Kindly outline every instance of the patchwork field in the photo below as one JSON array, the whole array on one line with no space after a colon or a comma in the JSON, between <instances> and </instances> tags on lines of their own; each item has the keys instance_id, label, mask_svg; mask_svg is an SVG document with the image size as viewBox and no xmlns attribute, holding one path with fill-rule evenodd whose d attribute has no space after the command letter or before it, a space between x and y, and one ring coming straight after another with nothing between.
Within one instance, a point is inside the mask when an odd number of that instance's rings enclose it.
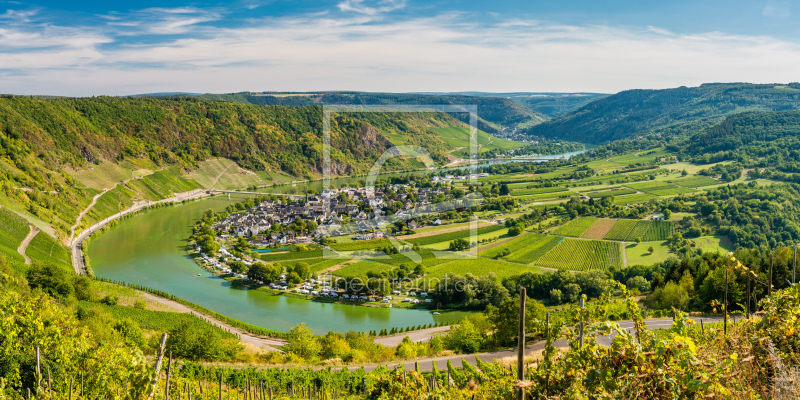
<instances>
[{"instance_id":1,"label":"patchwork field","mask_svg":"<svg viewBox=\"0 0 800 400\"><path fill-rule=\"evenodd\" d=\"M636 225L637 221L628 219L619 219L613 227L604 238L608 240L616 240L623 241L627 238L631 231Z\"/></svg>"},{"instance_id":2,"label":"patchwork field","mask_svg":"<svg viewBox=\"0 0 800 400\"><path fill-rule=\"evenodd\" d=\"M472 229L465 229L458 231L428 236L405 240L410 243L417 244L421 246L431 245L436 243L449 242L461 238L469 238ZM479 237L484 234L499 231L507 228L503 225L493 225L484 226L477 229L477 233Z\"/></svg>"},{"instance_id":3,"label":"patchwork field","mask_svg":"<svg viewBox=\"0 0 800 400\"><path fill-rule=\"evenodd\" d=\"M657 196L645 193L639 193L637 194L626 195L614 197L613 203L619 205L630 205L635 204L644 203Z\"/></svg>"},{"instance_id":4,"label":"patchwork field","mask_svg":"<svg viewBox=\"0 0 800 400\"><path fill-rule=\"evenodd\" d=\"M690 188L678 186L667 182L659 181L647 181L628 184L626 186L652 195L661 196L674 195L694 192L695 190Z\"/></svg>"},{"instance_id":5,"label":"patchwork field","mask_svg":"<svg viewBox=\"0 0 800 400\"><path fill-rule=\"evenodd\" d=\"M570 221L554 230L552 234L563 236L581 237L594 223L598 219L595 217L580 217Z\"/></svg>"},{"instance_id":6,"label":"patchwork field","mask_svg":"<svg viewBox=\"0 0 800 400\"><path fill-rule=\"evenodd\" d=\"M537 270L536 268L515 263L498 260L494 260L482 258L476 259L467 259L455 260L435 266L427 268L425 279L438 278L442 278L446 274L451 274L464 275L468 273L478 276L485 275L492 273L501 279L507 277L520 274L524 272L532 272Z\"/></svg>"},{"instance_id":7,"label":"patchwork field","mask_svg":"<svg viewBox=\"0 0 800 400\"><path fill-rule=\"evenodd\" d=\"M598 218L581 237L592 239L603 239L617 223L617 219Z\"/></svg>"},{"instance_id":8,"label":"patchwork field","mask_svg":"<svg viewBox=\"0 0 800 400\"><path fill-rule=\"evenodd\" d=\"M612 242L564 238L556 247L536 261L536 265L552 268L574 270L607 269L610 265L620 269L623 265L623 260L621 244Z\"/></svg>"},{"instance_id":9,"label":"patchwork field","mask_svg":"<svg viewBox=\"0 0 800 400\"><path fill-rule=\"evenodd\" d=\"M670 181L669 182L685 187L692 188L696 188L710 186L723 183L714 179L702 176L688 176Z\"/></svg>"},{"instance_id":10,"label":"patchwork field","mask_svg":"<svg viewBox=\"0 0 800 400\"><path fill-rule=\"evenodd\" d=\"M480 253L479 256L491 258L500 257L506 260L525 264L531 264L556 246L562 237L545 235L534 233L525 233L502 245ZM503 256L506 252L508 254Z\"/></svg>"},{"instance_id":11,"label":"patchwork field","mask_svg":"<svg viewBox=\"0 0 800 400\"><path fill-rule=\"evenodd\" d=\"M629 241L634 241L637 237L644 241L663 241L673 234L674 230L674 225L669 221L632 220L626 219L620 219L609 232L605 235L604 239L608 240Z\"/></svg>"},{"instance_id":12,"label":"patchwork field","mask_svg":"<svg viewBox=\"0 0 800 400\"><path fill-rule=\"evenodd\" d=\"M637 191L632 189L614 189L610 190L595 192L586 193L587 196L594 198L598 198L627 195L637 193Z\"/></svg>"}]
</instances>

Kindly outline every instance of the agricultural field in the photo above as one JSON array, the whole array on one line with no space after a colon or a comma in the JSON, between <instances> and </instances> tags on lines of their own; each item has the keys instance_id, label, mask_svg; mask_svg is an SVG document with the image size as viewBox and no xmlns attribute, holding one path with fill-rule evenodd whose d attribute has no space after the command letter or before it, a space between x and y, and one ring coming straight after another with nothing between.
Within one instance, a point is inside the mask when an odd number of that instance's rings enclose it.
<instances>
[{"instance_id":1,"label":"agricultural field","mask_svg":"<svg viewBox=\"0 0 800 400\"><path fill-rule=\"evenodd\" d=\"M29 226L28 221L4 207L0 207L0 226L4 227L0 231L0 253L4 253L9 258L19 261L24 261L23 257L17 253L17 249L29 232Z\"/></svg>"},{"instance_id":2,"label":"agricultural field","mask_svg":"<svg viewBox=\"0 0 800 400\"><path fill-rule=\"evenodd\" d=\"M60 244L53 238L43 232L39 232L31 241L26 250L26 255L33 260L45 262L50 262L66 268L72 268L71 252L65 247Z\"/></svg>"},{"instance_id":3,"label":"agricultural field","mask_svg":"<svg viewBox=\"0 0 800 400\"><path fill-rule=\"evenodd\" d=\"M99 309L117 319L129 318L138 324L142 329L151 330L162 332L167 332L179 326L185 322L195 327L202 328L210 328L216 330L224 337L234 337L235 335L213 325L189 313L179 313L167 311L159 311L123 306L110 306L103 304L84 301L79 301L78 306L88 309Z\"/></svg>"},{"instance_id":4,"label":"agricultural field","mask_svg":"<svg viewBox=\"0 0 800 400\"><path fill-rule=\"evenodd\" d=\"M632 229L636 226L637 222L636 220L626 219L619 219L613 227L603 239L609 240L613 240L624 241L629 235Z\"/></svg>"},{"instance_id":5,"label":"agricultural field","mask_svg":"<svg viewBox=\"0 0 800 400\"><path fill-rule=\"evenodd\" d=\"M688 188L661 181L647 181L643 182L628 184L626 186L646 193L658 196L674 195L694 192L695 190Z\"/></svg>"},{"instance_id":6,"label":"agricultural field","mask_svg":"<svg viewBox=\"0 0 800 400\"><path fill-rule=\"evenodd\" d=\"M633 241L637 238L644 239L650 229L651 223L650 221L637 221L636 223L630 231L625 241Z\"/></svg>"},{"instance_id":7,"label":"agricultural field","mask_svg":"<svg viewBox=\"0 0 800 400\"><path fill-rule=\"evenodd\" d=\"M643 237L642 237L643 241L660 241L665 240L674 233L674 226L672 222L666 221L640 221L643 222L649 222L649 228Z\"/></svg>"},{"instance_id":8,"label":"agricultural field","mask_svg":"<svg viewBox=\"0 0 800 400\"><path fill-rule=\"evenodd\" d=\"M93 165L88 169L77 171L72 171L68 170L68 174L86 187L98 190L112 187L117 183L139 176L144 176L151 175L156 167L152 166L153 169L129 169L112 162L103 162L98 165Z\"/></svg>"},{"instance_id":9,"label":"agricultural field","mask_svg":"<svg viewBox=\"0 0 800 400\"><path fill-rule=\"evenodd\" d=\"M489 275L491 272L501 279L507 277L520 274L524 272L535 272L536 268L514 263L504 261L481 258L467 258L465 259L455 260L435 266L427 268L424 279L441 278L446 274L464 275L468 273L478 276Z\"/></svg>"},{"instance_id":10,"label":"agricultural field","mask_svg":"<svg viewBox=\"0 0 800 400\"><path fill-rule=\"evenodd\" d=\"M601 241L565 238L554 248L537 261L536 265L552 268L574 270L606 269L611 266L618 268L623 267L623 257L620 243Z\"/></svg>"},{"instance_id":11,"label":"agricultural field","mask_svg":"<svg viewBox=\"0 0 800 400\"><path fill-rule=\"evenodd\" d=\"M610 161L627 165L641 163L651 163L657 161L661 161L661 158L669 157L673 154L661 149L656 149L635 153L627 154L611 158Z\"/></svg>"},{"instance_id":12,"label":"agricultural field","mask_svg":"<svg viewBox=\"0 0 800 400\"><path fill-rule=\"evenodd\" d=\"M714 179L702 176L688 176L685 177L669 181L671 183L690 188L696 188L709 186L722 184L723 183Z\"/></svg>"},{"instance_id":13,"label":"agricultural field","mask_svg":"<svg viewBox=\"0 0 800 400\"><path fill-rule=\"evenodd\" d=\"M637 193L637 191L632 189L614 189L610 190L595 192L584 193L588 196L594 198L598 198L618 196L627 195Z\"/></svg>"},{"instance_id":14,"label":"agricultural field","mask_svg":"<svg viewBox=\"0 0 800 400\"><path fill-rule=\"evenodd\" d=\"M333 272L334 275L345 277L365 276L369 271L376 272L389 271L394 267L391 265L369 260L363 260L343 267Z\"/></svg>"},{"instance_id":15,"label":"agricultural field","mask_svg":"<svg viewBox=\"0 0 800 400\"><path fill-rule=\"evenodd\" d=\"M580 217L570 221L554 230L553 234L561 236L566 236L579 237L583 235L594 223L598 219L595 217Z\"/></svg>"},{"instance_id":16,"label":"agricultural field","mask_svg":"<svg viewBox=\"0 0 800 400\"><path fill-rule=\"evenodd\" d=\"M331 249L338 251L353 251L374 250L381 247L392 246L391 242L386 239L380 239L378 240L361 240L343 243L339 243L330 245Z\"/></svg>"},{"instance_id":17,"label":"agricultural field","mask_svg":"<svg viewBox=\"0 0 800 400\"><path fill-rule=\"evenodd\" d=\"M565 191L563 192L549 193L533 195L519 196L514 197L522 202L535 202L549 200L570 199L568 198L575 196L579 196L575 193L570 191Z\"/></svg>"},{"instance_id":18,"label":"agricultural field","mask_svg":"<svg viewBox=\"0 0 800 400\"><path fill-rule=\"evenodd\" d=\"M735 247L727 236L703 236L693 239L693 241L697 248L701 249L704 252L717 252L721 254L725 254L734 250Z\"/></svg>"},{"instance_id":19,"label":"agricultural field","mask_svg":"<svg viewBox=\"0 0 800 400\"><path fill-rule=\"evenodd\" d=\"M405 240L404 241L422 246L445 242L449 242L461 238L468 238L471 233L472 229L464 229L457 231L451 232ZM484 226L477 229L478 236L489 233L495 232L507 228L503 225L498 225L494 224L492 225Z\"/></svg>"},{"instance_id":20,"label":"agricultural field","mask_svg":"<svg viewBox=\"0 0 800 400\"><path fill-rule=\"evenodd\" d=\"M651 199L657 197L646 193L640 193L638 194L624 195L622 196L614 197L613 203L617 205L629 205L643 203L647 202Z\"/></svg>"},{"instance_id":21,"label":"agricultural field","mask_svg":"<svg viewBox=\"0 0 800 400\"><path fill-rule=\"evenodd\" d=\"M617 219L598 218L581 237L592 239L603 239L611 230L617 222Z\"/></svg>"},{"instance_id":22,"label":"agricultural field","mask_svg":"<svg viewBox=\"0 0 800 400\"><path fill-rule=\"evenodd\" d=\"M511 194L513 196L537 195L542 194L549 194L563 192L567 192L568 190L564 188L560 187L546 187L544 188L526 188L512 189ZM531 185L529 184L523 184L526 185Z\"/></svg>"},{"instance_id":23,"label":"agricultural field","mask_svg":"<svg viewBox=\"0 0 800 400\"><path fill-rule=\"evenodd\" d=\"M508 250L509 254L501 258L506 260L526 264L531 264L558 244L562 237L550 236L533 233L525 233L508 242L480 253L479 255L483 257L493 258L499 256Z\"/></svg>"},{"instance_id":24,"label":"agricultural field","mask_svg":"<svg viewBox=\"0 0 800 400\"><path fill-rule=\"evenodd\" d=\"M303 251L297 252L275 253L268 253L259 255L258 258L266 262L276 262L307 259L318 258L322 257L323 252L320 248L319 250Z\"/></svg>"}]
</instances>

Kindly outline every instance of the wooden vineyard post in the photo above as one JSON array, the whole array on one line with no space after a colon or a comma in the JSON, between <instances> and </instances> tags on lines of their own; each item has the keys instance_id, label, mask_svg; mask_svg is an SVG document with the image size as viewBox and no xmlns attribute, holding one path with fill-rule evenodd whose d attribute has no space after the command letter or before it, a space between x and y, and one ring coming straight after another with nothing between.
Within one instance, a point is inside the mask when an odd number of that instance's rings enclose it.
<instances>
[{"instance_id":1,"label":"wooden vineyard post","mask_svg":"<svg viewBox=\"0 0 800 400\"><path fill-rule=\"evenodd\" d=\"M172 356L172 352L170 350L166 374L165 391L165 400L169 400L169 395L171 371Z\"/></svg>"},{"instance_id":2,"label":"wooden vineyard post","mask_svg":"<svg viewBox=\"0 0 800 400\"><path fill-rule=\"evenodd\" d=\"M750 315L750 304L751 300L750 295L751 297L750 291L751 293L750 282L751 278L748 272L747 277L747 291L746 312L746 316L749 321Z\"/></svg>"},{"instance_id":3,"label":"wooden vineyard post","mask_svg":"<svg viewBox=\"0 0 800 400\"><path fill-rule=\"evenodd\" d=\"M223 377L222 370L220 370L219 373L220 373L219 380L219 392L218 399L221 400L222 400L223 388Z\"/></svg>"},{"instance_id":4,"label":"wooden vineyard post","mask_svg":"<svg viewBox=\"0 0 800 400\"><path fill-rule=\"evenodd\" d=\"M154 367L155 372L154 377L151 383L150 396L149 394L148 398L152 398L154 396L160 372L166 344L167 336L166 332L162 334L162 335L156 360Z\"/></svg>"},{"instance_id":5,"label":"wooden vineyard post","mask_svg":"<svg viewBox=\"0 0 800 400\"><path fill-rule=\"evenodd\" d=\"M73 400L73 390L74 380L74 376L72 376L70 377L69 396L69 400Z\"/></svg>"},{"instance_id":6,"label":"wooden vineyard post","mask_svg":"<svg viewBox=\"0 0 800 400\"><path fill-rule=\"evenodd\" d=\"M728 269L726 265L725 274L725 289L723 309L724 313L724 334L727 335L728 315L727 302L728 304Z\"/></svg>"},{"instance_id":7,"label":"wooden vineyard post","mask_svg":"<svg viewBox=\"0 0 800 400\"><path fill-rule=\"evenodd\" d=\"M585 302L583 298L584 297L581 297L580 302L580 306L581 312L580 316L579 337L579 348L582 348L584 344L584 324L582 312L585 306Z\"/></svg>"},{"instance_id":8,"label":"wooden vineyard post","mask_svg":"<svg viewBox=\"0 0 800 400\"><path fill-rule=\"evenodd\" d=\"M525 311L526 305L526 289L523 287L520 288L520 306L519 323L517 365L517 380L520 382L524 380L524 361L525 339L525 319L526 315ZM525 393L523 387L518 387L517 400L524 400Z\"/></svg>"},{"instance_id":9,"label":"wooden vineyard post","mask_svg":"<svg viewBox=\"0 0 800 400\"><path fill-rule=\"evenodd\" d=\"M38 395L40 391L41 380L40 359L40 350L39 346L36 346L36 384L35 393L38 397Z\"/></svg>"},{"instance_id":10,"label":"wooden vineyard post","mask_svg":"<svg viewBox=\"0 0 800 400\"><path fill-rule=\"evenodd\" d=\"M792 282L793 286L795 284L797 261L797 243L794 244L793 259L793 267L792 278Z\"/></svg>"},{"instance_id":11,"label":"wooden vineyard post","mask_svg":"<svg viewBox=\"0 0 800 400\"><path fill-rule=\"evenodd\" d=\"M768 284L768 294L770 297L772 293L773 263L773 256L774 255L770 254L769 275Z\"/></svg>"},{"instance_id":12,"label":"wooden vineyard post","mask_svg":"<svg viewBox=\"0 0 800 400\"><path fill-rule=\"evenodd\" d=\"M84 374L82 370L81 374L80 385L80 397L82 398L84 395Z\"/></svg>"}]
</instances>

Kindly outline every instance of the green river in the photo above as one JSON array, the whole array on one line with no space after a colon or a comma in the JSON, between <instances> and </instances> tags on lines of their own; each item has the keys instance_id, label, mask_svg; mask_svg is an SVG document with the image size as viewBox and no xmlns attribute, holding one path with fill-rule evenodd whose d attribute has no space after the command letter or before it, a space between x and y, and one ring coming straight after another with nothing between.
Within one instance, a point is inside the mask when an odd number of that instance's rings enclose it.
<instances>
[{"instance_id":1,"label":"green river","mask_svg":"<svg viewBox=\"0 0 800 400\"><path fill-rule=\"evenodd\" d=\"M442 321L456 321L469 314L465 312L444 312L435 316L424 310L382 309L352 305L328 304L273 295L232 285L227 281L213 276L198 266L186 255L184 248L194 222L208 209L220 210L238 199L214 197L175 206L142 212L92 239L87 251L96 276L138 284L161 290L225 315L266 328L282 331L286 331L303 322L319 335L331 330L342 332L350 330L365 331L411 326Z\"/></svg>"}]
</instances>

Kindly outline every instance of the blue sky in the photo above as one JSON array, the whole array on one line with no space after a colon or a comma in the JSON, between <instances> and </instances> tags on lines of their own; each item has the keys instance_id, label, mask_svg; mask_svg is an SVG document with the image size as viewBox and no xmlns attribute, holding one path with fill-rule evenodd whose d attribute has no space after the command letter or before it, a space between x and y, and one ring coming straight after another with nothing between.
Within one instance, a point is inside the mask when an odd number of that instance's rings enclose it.
<instances>
[{"instance_id":1,"label":"blue sky","mask_svg":"<svg viewBox=\"0 0 800 400\"><path fill-rule=\"evenodd\" d=\"M0 1L0 93L82 96L174 91L201 92L346 90L409 92L418 91L580 91L613 92L633 88L661 88L715 82L745 81L763 83L800 81L800 4L790 1L586 1L335 0L331 1L240 0L229 2L203 1L121 1L105 1Z\"/></svg>"}]
</instances>

